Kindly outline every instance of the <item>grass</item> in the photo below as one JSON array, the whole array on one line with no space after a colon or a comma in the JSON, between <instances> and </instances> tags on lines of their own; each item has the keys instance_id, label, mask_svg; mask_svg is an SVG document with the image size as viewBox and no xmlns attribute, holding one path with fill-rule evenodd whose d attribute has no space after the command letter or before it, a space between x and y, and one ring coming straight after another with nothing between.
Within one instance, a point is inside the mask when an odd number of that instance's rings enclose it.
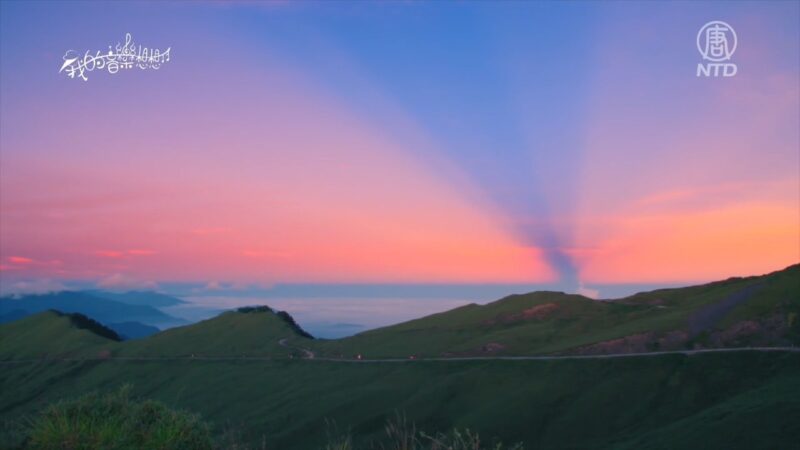
<instances>
[{"instance_id":1,"label":"grass","mask_svg":"<svg viewBox=\"0 0 800 450\"><path fill-rule=\"evenodd\" d=\"M101 335L91 323L79 319L75 320L71 315L63 314L53 311L46 311L6 324L0 325L0 359L11 359L41 357L95 357L99 355L106 354L118 348L121 344L117 341Z\"/></svg>"},{"instance_id":2,"label":"grass","mask_svg":"<svg viewBox=\"0 0 800 450\"><path fill-rule=\"evenodd\" d=\"M47 407L35 417L24 445L27 449L106 450L148 449L157 450L212 450L214 444L209 427L195 415L186 412L172 410L160 402L149 400L138 401L132 398L130 386L124 386L116 391L104 394L93 392L75 399L59 401Z\"/></svg>"},{"instance_id":3,"label":"grass","mask_svg":"<svg viewBox=\"0 0 800 450\"><path fill-rule=\"evenodd\" d=\"M800 264L760 277L738 278L697 286L653 291L614 301L599 302L580 296L554 292L539 292L512 296L484 305L469 305L396 325L369 331L348 338L297 344L309 346L321 355L351 357L360 354L367 358L440 356L451 354L481 355L488 344L498 344L490 354L513 355L526 355L568 352L582 346L641 333L654 332L659 333L687 329L689 317L704 306L718 302L756 283L762 287L749 299L725 315L714 328L718 329L728 327L740 321L765 318L771 314L785 315L787 319L800 313ZM794 326L784 338L787 343L800 344L800 326ZM545 313L539 316L520 318L524 311L534 311L537 307Z\"/></svg>"},{"instance_id":4,"label":"grass","mask_svg":"<svg viewBox=\"0 0 800 450\"><path fill-rule=\"evenodd\" d=\"M286 356L288 349L277 344L280 339L295 335L299 340L307 340L300 335L294 323L268 309L247 309L242 312L236 311L224 313L214 318L189 326L178 327L161 332L147 338L127 342L118 348L118 355L129 356L143 355L154 356L238 356L242 355L257 356Z\"/></svg>"},{"instance_id":5,"label":"grass","mask_svg":"<svg viewBox=\"0 0 800 450\"><path fill-rule=\"evenodd\" d=\"M596 301L580 296L554 292L539 292L512 296L484 305L469 305L434 315L336 340L312 339L285 312L276 312L267 307L242 308L196 324L170 329L146 338L120 343L105 340L64 320L57 320L52 313L43 313L0 326L0 359L62 355L87 356L106 354L117 356L215 356L304 357L303 349L309 349L323 357L352 358L359 354L368 359L453 356L460 355L535 355L572 352L584 346L642 333L663 333L687 329L690 317L703 307L717 303L734 294L755 285L760 287L746 301L727 312L708 331L725 328L746 320L762 320L776 314L791 325L778 337L767 341L776 345L800 344L800 264L762 277L737 278L693 287L657 290L614 301ZM703 344L704 335L685 345ZM288 337L286 346L278 343Z\"/></svg>"},{"instance_id":6,"label":"grass","mask_svg":"<svg viewBox=\"0 0 800 450\"><path fill-rule=\"evenodd\" d=\"M125 385L115 391L103 394L93 392L75 399L61 400L44 408L23 431L24 435L21 447L34 450L125 450L129 449L174 450L251 450L253 446L238 441L238 436L227 433L216 439L212 438L209 425L201 420L198 415L169 408L161 402L150 400L136 400L131 397L131 385ZM486 444L478 434L468 429L462 430L454 429L447 433L428 434L420 430L402 414L398 413L384 426L385 435L379 444L370 445L369 450L523 450L521 443L507 448L498 442ZM352 435L329 434L327 443L323 446L327 450L356 450ZM258 448L265 449L267 444L263 443ZM325 422L329 427L334 422Z\"/></svg>"},{"instance_id":7,"label":"grass","mask_svg":"<svg viewBox=\"0 0 800 450\"><path fill-rule=\"evenodd\" d=\"M362 352L366 358L469 353L488 343L502 343L501 354L531 354L568 351L574 347L641 332L682 329L695 311L755 284L761 287L748 300L729 311L713 326L717 328L777 315L786 318L789 343L800 343L800 265L765 276L726 280L701 286L644 293L614 302L597 302L581 297L549 292L512 296L487 305L473 305L336 341L312 340L301 335L291 321L264 307L229 313L194 325L172 329L142 340L120 343L102 337L65 316L46 312L0 326L0 360L61 356L77 357L118 356L271 356L271 361L210 361L199 359L148 361L105 359L52 361L45 359L3 364L0 373L0 449L20 444L24 421L52 402L101 389L107 391L134 382L133 395L155 399L170 408L197 411L210 421L213 436L236 435L229 447L255 446L288 450L315 448L372 449L398 442L426 449L436 445L476 445L473 432L536 449L791 448L800 438L800 353L729 353L586 360L525 361L417 361L405 363L354 363L290 360L287 355L309 347L319 354L351 356ZM386 422L396 411L403 411L413 427L403 426L387 438ZM349 431L339 439L329 439L324 431L332 421ZM289 348L278 343L289 336ZM531 309L537 313L519 321Z\"/></svg>"},{"instance_id":8,"label":"grass","mask_svg":"<svg viewBox=\"0 0 800 450\"><path fill-rule=\"evenodd\" d=\"M49 403L99 389L112 390L125 383L135 383L133 395L158 400L172 408L196 411L211 422L215 437L235 429L242 443L286 450L322 448L329 443L326 424L332 420L349 433L351 448L378 448L386 437L385 424L399 410L421 431L433 436L440 430L467 429L510 443L521 442L529 449L571 448L575 449L656 448L662 443L679 443L669 448L736 448L721 443L747 442L750 449L789 448L800 439L800 398L800 354L744 353L736 354L675 355L602 360L438 362L350 364L315 361L222 362L202 361L145 362L99 361L71 362L33 362L4 366L0 376L0 420L3 431L12 430L20 417L30 416ZM0 436L0 447L9 447L14 435ZM676 430L687 430L686 435L674 436Z\"/></svg>"}]
</instances>

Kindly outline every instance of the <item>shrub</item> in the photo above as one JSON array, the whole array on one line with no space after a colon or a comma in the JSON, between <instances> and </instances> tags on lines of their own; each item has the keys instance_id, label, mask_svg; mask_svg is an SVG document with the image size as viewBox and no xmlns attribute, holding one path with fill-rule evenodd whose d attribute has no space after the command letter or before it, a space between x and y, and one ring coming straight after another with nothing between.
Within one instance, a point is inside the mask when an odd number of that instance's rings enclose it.
<instances>
[{"instance_id":1,"label":"shrub","mask_svg":"<svg viewBox=\"0 0 800 450\"><path fill-rule=\"evenodd\" d=\"M404 414L397 413L392 419L388 420L384 428L385 436L376 447L374 443L368 448L375 450L524 450L521 443L505 447L501 442L494 442L488 443L481 440L479 434L468 429L462 430L454 429L447 433L438 432L432 435L419 430L414 423L407 420ZM332 435L329 431L327 444L324 450L354 450L361 447L354 446L352 437L348 435Z\"/></svg>"},{"instance_id":2,"label":"shrub","mask_svg":"<svg viewBox=\"0 0 800 450\"><path fill-rule=\"evenodd\" d=\"M50 405L32 420L26 443L26 448L37 449L89 450L98 449L176 449L213 449L213 441L209 427L195 415L186 412L173 410L159 402L151 400L137 401L131 398L131 386L124 386L117 391L107 394L91 393L75 399L61 401Z\"/></svg>"}]
</instances>

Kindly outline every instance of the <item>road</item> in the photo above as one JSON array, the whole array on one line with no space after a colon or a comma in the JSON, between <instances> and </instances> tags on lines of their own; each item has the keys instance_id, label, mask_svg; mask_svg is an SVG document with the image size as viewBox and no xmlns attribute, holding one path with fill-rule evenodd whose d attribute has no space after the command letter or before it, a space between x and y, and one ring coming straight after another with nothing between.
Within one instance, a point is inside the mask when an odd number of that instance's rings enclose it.
<instances>
[{"instance_id":1,"label":"road","mask_svg":"<svg viewBox=\"0 0 800 450\"><path fill-rule=\"evenodd\" d=\"M299 347L295 347L289 346L287 342L288 338L283 338L278 341L279 345L283 347L292 349L293 348L299 350L304 353L305 357L304 359L315 359L315 353L312 351L308 349Z\"/></svg>"},{"instance_id":2,"label":"road","mask_svg":"<svg viewBox=\"0 0 800 450\"><path fill-rule=\"evenodd\" d=\"M476 357L439 357L408 359L404 358L358 359L347 359L316 357L310 350L301 361L314 361L348 363L360 364L365 363L400 363L433 362L494 361L542 361L565 360L602 359L637 357L647 357L678 354L683 355L694 355L710 353L749 352L800 352L800 347L749 347L745 348L726 348L671 351L593 355L526 356L498 356ZM0 361L0 365L15 364L35 362L69 362L92 361L148 362L159 361L230 361L285 361L285 358L236 356L194 356L168 357L104 357L64 358L36 358L5 360ZM282 339L282 346L289 348L288 344Z\"/></svg>"}]
</instances>

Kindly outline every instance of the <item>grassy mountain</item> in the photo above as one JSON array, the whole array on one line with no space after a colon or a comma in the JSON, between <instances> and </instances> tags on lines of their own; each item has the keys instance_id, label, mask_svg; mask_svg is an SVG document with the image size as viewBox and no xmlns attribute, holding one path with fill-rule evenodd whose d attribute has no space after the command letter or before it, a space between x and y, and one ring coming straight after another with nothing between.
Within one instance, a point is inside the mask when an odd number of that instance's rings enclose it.
<instances>
[{"instance_id":1,"label":"grassy mountain","mask_svg":"<svg viewBox=\"0 0 800 450\"><path fill-rule=\"evenodd\" d=\"M279 340L286 338L293 338L299 341L311 341L308 334L301 329L287 313L274 311L267 307L250 307L224 313L214 318L191 325L169 329L144 339L130 342L120 348L120 354L129 355L184 356L188 355L203 356L229 356L248 355L271 356L285 356L292 350L280 345Z\"/></svg>"},{"instance_id":2,"label":"grassy mountain","mask_svg":"<svg viewBox=\"0 0 800 450\"><path fill-rule=\"evenodd\" d=\"M762 276L730 279L698 286L653 291L615 300L598 301L558 292L539 292L510 296L486 305L473 304L396 325L369 331L344 339L313 342L311 347L320 355L350 357L358 353L368 357L528 355L559 353L579 353L583 354L641 352L693 348L759 345L772 346L800 344L800 264Z\"/></svg>"},{"instance_id":3,"label":"grassy mountain","mask_svg":"<svg viewBox=\"0 0 800 450\"><path fill-rule=\"evenodd\" d=\"M52 357L95 357L107 354L118 346L120 338L115 332L81 314L65 314L54 311L46 311L0 326L0 359L32 358L45 356Z\"/></svg>"},{"instance_id":4,"label":"grassy mountain","mask_svg":"<svg viewBox=\"0 0 800 450\"><path fill-rule=\"evenodd\" d=\"M510 296L485 305L472 304L441 313L335 340L312 340L286 313L273 311L267 307L245 308L191 325L172 329L120 346L118 352L125 355L288 356L309 356L311 351L318 357L351 358L359 354L368 359L385 357L400 358L416 357L624 353L713 347L780 346L800 344L800 264L763 276L730 279L698 286L651 291L616 300L599 301L558 292L539 292ZM121 304L122 308L151 308L147 306ZM45 354L50 350L45 347L39 350Z\"/></svg>"},{"instance_id":5,"label":"grassy mountain","mask_svg":"<svg viewBox=\"0 0 800 450\"><path fill-rule=\"evenodd\" d=\"M685 288L648 292L613 301L597 301L574 295L546 292L510 296L484 306L472 305L339 340L310 340L291 318L265 307L243 308L197 324L171 329L137 341L115 342L90 323L50 311L0 326L0 388L0 448L19 443L13 431L18 423L51 401L134 382L136 393L200 413L213 422L216 435L231 427L246 441L284 449L318 448L327 441L326 428L333 420L339 429L348 430L358 444L368 445L381 434L385 420L399 410L425 431L468 428L509 442L523 441L527 448L555 449L790 448L800 439L800 353L756 352L543 361L434 361L358 363L285 358L289 353L301 357L364 354L365 358L418 356L565 353L579 354L721 346L797 344L800 267L794 266L768 275L734 279ZM268 356L273 360L205 360L204 356L234 357L239 355ZM45 356L95 357L86 361L64 360L8 361Z\"/></svg>"},{"instance_id":6,"label":"grassy mountain","mask_svg":"<svg viewBox=\"0 0 800 450\"><path fill-rule=\"evenodd\" d=\"M88 316L103 323L115 323L129 321L134 321L157 326L172 326L185 323L180 319L168 315L152 306L141 304L128 304L84 292L65 291L61 292L39 295L29 295L16 298L6 297L0 299L0 314L7 314L13 311L25 311L30 314L48 310L55 310L72 313L80 313Z\"/></svg>"}]
</instances>

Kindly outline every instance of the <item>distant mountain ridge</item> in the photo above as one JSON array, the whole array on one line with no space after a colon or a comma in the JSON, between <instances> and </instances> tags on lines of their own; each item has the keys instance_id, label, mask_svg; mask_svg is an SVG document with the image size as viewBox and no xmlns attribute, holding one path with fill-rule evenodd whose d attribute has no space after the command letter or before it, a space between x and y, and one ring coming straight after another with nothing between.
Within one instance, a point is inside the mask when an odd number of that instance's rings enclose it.
<instances>
[{"instance_id":1,"label":"distant mountain ridge","mask_svg":"<svg viewBox=\"0 0 800 450\"><path fill-rule=\"evenodd\" d=\"M159 331L160 327L168 327L186 324L186 321L167 314L158 309L157 305L170 306L184 303L182 300L169 296L152 292L111 293L102 291L64 291L55 293L0 298L0 323L8 322L43 311L52 310L68 313L79 313L98 321L127 337L144 337Z\"/></svg>"},{"instance_id":2,"label":"distant mountain ridge","mask_svg":"<svg viewBox=\"0 0 800 450\"><path fill-rule=\"evenodd\" d=\"M188 303L183 300L173 296L151 291L139 291L115 292L100 290L88 290L86 291L79 291L98 297L100 297L123 303L134 305L144 305L158 308L163 307L175 306Z\"/></svg>"},{"instance_id":3,"label":"distant mountain ridge","mask_svg":"<svg viewBox=\"0 0 800 450\"><path fill-rule=\"evenodd\" d=\"M580 355L653 352L669 350L758 346L790 346L800 344L800 265L793 265L783 270L760 276L729 279L702 285L645 292L613 301L594 300L578 295L547 291L512 295L484 305L470 304L455 309L340 339L313 339L286 312L277 312L266 306L241 308L195 324L170 329L144 338L114 346L114 353L129 356L267 356L271 357L374 358L477 357L533 355ZM0 355L14 352L4 342L0 342ZM30 352L50 353L46 345ZM140 305L116 303L127 308L146 308ZM8 326L26 322L27 318L0 327L1 332ZM96 351L96 347L85 347L88 352Z\"/></svg>"}]
</instances>

